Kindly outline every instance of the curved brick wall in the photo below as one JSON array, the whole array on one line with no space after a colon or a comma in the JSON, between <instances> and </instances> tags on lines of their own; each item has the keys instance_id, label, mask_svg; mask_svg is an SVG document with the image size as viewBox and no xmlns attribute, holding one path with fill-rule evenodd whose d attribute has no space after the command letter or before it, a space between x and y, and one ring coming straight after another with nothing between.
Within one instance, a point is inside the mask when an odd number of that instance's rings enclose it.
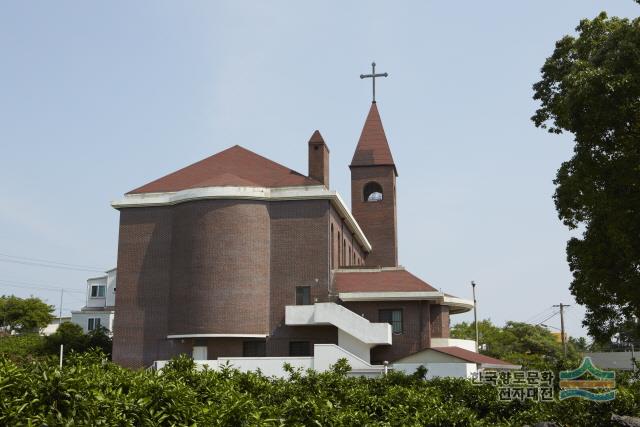
<instances>
[{"instance_id":1,"label":"curved brick wall","mask_svg":"<svg viewBox=\"0 0 640 427\"><path fill-rule=\"evenodd\" d=\"M270 242L269 211L266 201L205 200L179 204L173 207L171 284L169 303L168 324L169 334L269 334L268 314L270 263Z\"/></svg>"}]
</instances>

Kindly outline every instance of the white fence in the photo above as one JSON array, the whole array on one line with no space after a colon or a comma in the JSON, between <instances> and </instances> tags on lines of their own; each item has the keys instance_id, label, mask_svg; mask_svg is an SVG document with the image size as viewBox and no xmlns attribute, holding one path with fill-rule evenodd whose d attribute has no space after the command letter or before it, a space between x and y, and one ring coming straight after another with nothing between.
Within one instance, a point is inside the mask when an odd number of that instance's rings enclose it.
<instances>
[{"instance_id":1,"label":"white fence","mask_svg":"<svg viewBox=\"0 0 640 427\"><path fill-rule=\"evenodd\" d=\"M283 367L286 362L294 368L306 370L311 369L321 372L327 370L340 359L345 358L352 369L352 375L378 376L384 372L384 366L378 365L371 365L355 355L334 344L315 344L313 357L221 357L215 360L195 360L196 365L200 368L205 368L217 370L226 365L244 372L260 370L266 376L286 377L288 375ZM162 369L169 361L157 361L153 364L155 369Z\"/></svg>"}]
</instances>

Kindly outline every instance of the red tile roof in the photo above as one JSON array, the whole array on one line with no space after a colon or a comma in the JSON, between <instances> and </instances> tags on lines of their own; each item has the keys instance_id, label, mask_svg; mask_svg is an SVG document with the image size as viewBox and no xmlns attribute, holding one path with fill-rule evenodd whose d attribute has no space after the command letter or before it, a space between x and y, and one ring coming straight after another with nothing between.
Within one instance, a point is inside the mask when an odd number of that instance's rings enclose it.
<instances>
[{"instance_id":1,"label":"red tile roof","mask_svg":"<svg viewBox=\"0 0 640 427\"><path fill-rule=\"evenodd\" d=\"M128 194L163 192L172 192L192 188L216 186L250 186L271 188L293 186L323 185L320 182L283 166L242 147L236 145L184 168L130 191Z\"/></svg>"},{"instance_id":2,"label":"red tile roof","mask_svg":"<svg viewBox=\"0 0 640 427\"><path fill-rule=\"evenodd\" d=\"M372 271L342 272L336 272L334 276L334 282L336 290L343 293L350 292L423 292L438 291L435 288L403 269L385 270L372 269Z\"/></svg>"},{"instance_id":3,"label":"red tile roof","mask_svg":"<svg viewBox=\"0 0 640 427\"><path fill-rule=\"evenodd\" d=\"M503 365L508 365L515 366L513 363L504 361L461 348L459 347L451 346L449 347L431 347L430 349L446 354L450 355L463 360L474 363L486 364Z\"/></svg>"},{"instance_id":4,"label":"red tile roof","mask_svg":"<svg viewBox=\"0 0 640 427\"><path fill-rule=\"evenodd\" d=\"M383 127L376 103L372 103L359 140L350 166L363 166L390 165L395 166Z\"/></svg>"}]
</instances>

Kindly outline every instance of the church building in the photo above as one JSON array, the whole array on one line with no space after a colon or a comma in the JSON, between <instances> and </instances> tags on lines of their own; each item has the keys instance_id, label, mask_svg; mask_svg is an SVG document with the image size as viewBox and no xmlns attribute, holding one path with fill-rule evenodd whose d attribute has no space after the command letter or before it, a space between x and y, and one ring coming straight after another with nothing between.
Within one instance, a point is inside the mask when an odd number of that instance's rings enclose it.
<instances>
[{"instance_id":1,"label":"church building","mask_svg":"<svg viewBox=\"0 0 640 427\"><path fill-rule=\"evenodd\" d=\"M348 359L355 371L374 373L394 366L457 362L467 369L487 367L509 367L507 363L475 353L475 342L449 338L450 316L473 309L473 302L445 294L402 267L398 261L396 185L398 173L375 101L371 105L349 166L351 173L351 210L329 184L329 148L317 130L308 141L308 174L299 173L240 146L234 146L131 191L111 205L120 212L117 270L118 277L113 337L113 361L131 368L144 368L184 353L209 367L226 360L239 367L269 369L269 363L280 365L289 360L296 366L323 369L343 357Z\"/></svg>"}]
</instances>

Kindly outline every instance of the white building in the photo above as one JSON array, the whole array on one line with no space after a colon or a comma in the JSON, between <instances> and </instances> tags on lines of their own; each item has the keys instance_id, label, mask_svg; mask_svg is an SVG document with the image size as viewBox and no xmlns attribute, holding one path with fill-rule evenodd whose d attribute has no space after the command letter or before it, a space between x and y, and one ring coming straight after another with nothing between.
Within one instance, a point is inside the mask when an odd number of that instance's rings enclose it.
<instances>
[{"instance_id":1,"label":"white building","mask_svg":"<svg viewBox=\"0 0 640 427\"><path fill-rule=\"evenodd\" d=\"M106 328L110 333L113 329L117 268L106 271L105 275L88 279L86 289L87 293L85 306L80 311L72 311L71 322L77 324L82 327L85 333L100 327Z\"/></svg>"}]
</instances>

